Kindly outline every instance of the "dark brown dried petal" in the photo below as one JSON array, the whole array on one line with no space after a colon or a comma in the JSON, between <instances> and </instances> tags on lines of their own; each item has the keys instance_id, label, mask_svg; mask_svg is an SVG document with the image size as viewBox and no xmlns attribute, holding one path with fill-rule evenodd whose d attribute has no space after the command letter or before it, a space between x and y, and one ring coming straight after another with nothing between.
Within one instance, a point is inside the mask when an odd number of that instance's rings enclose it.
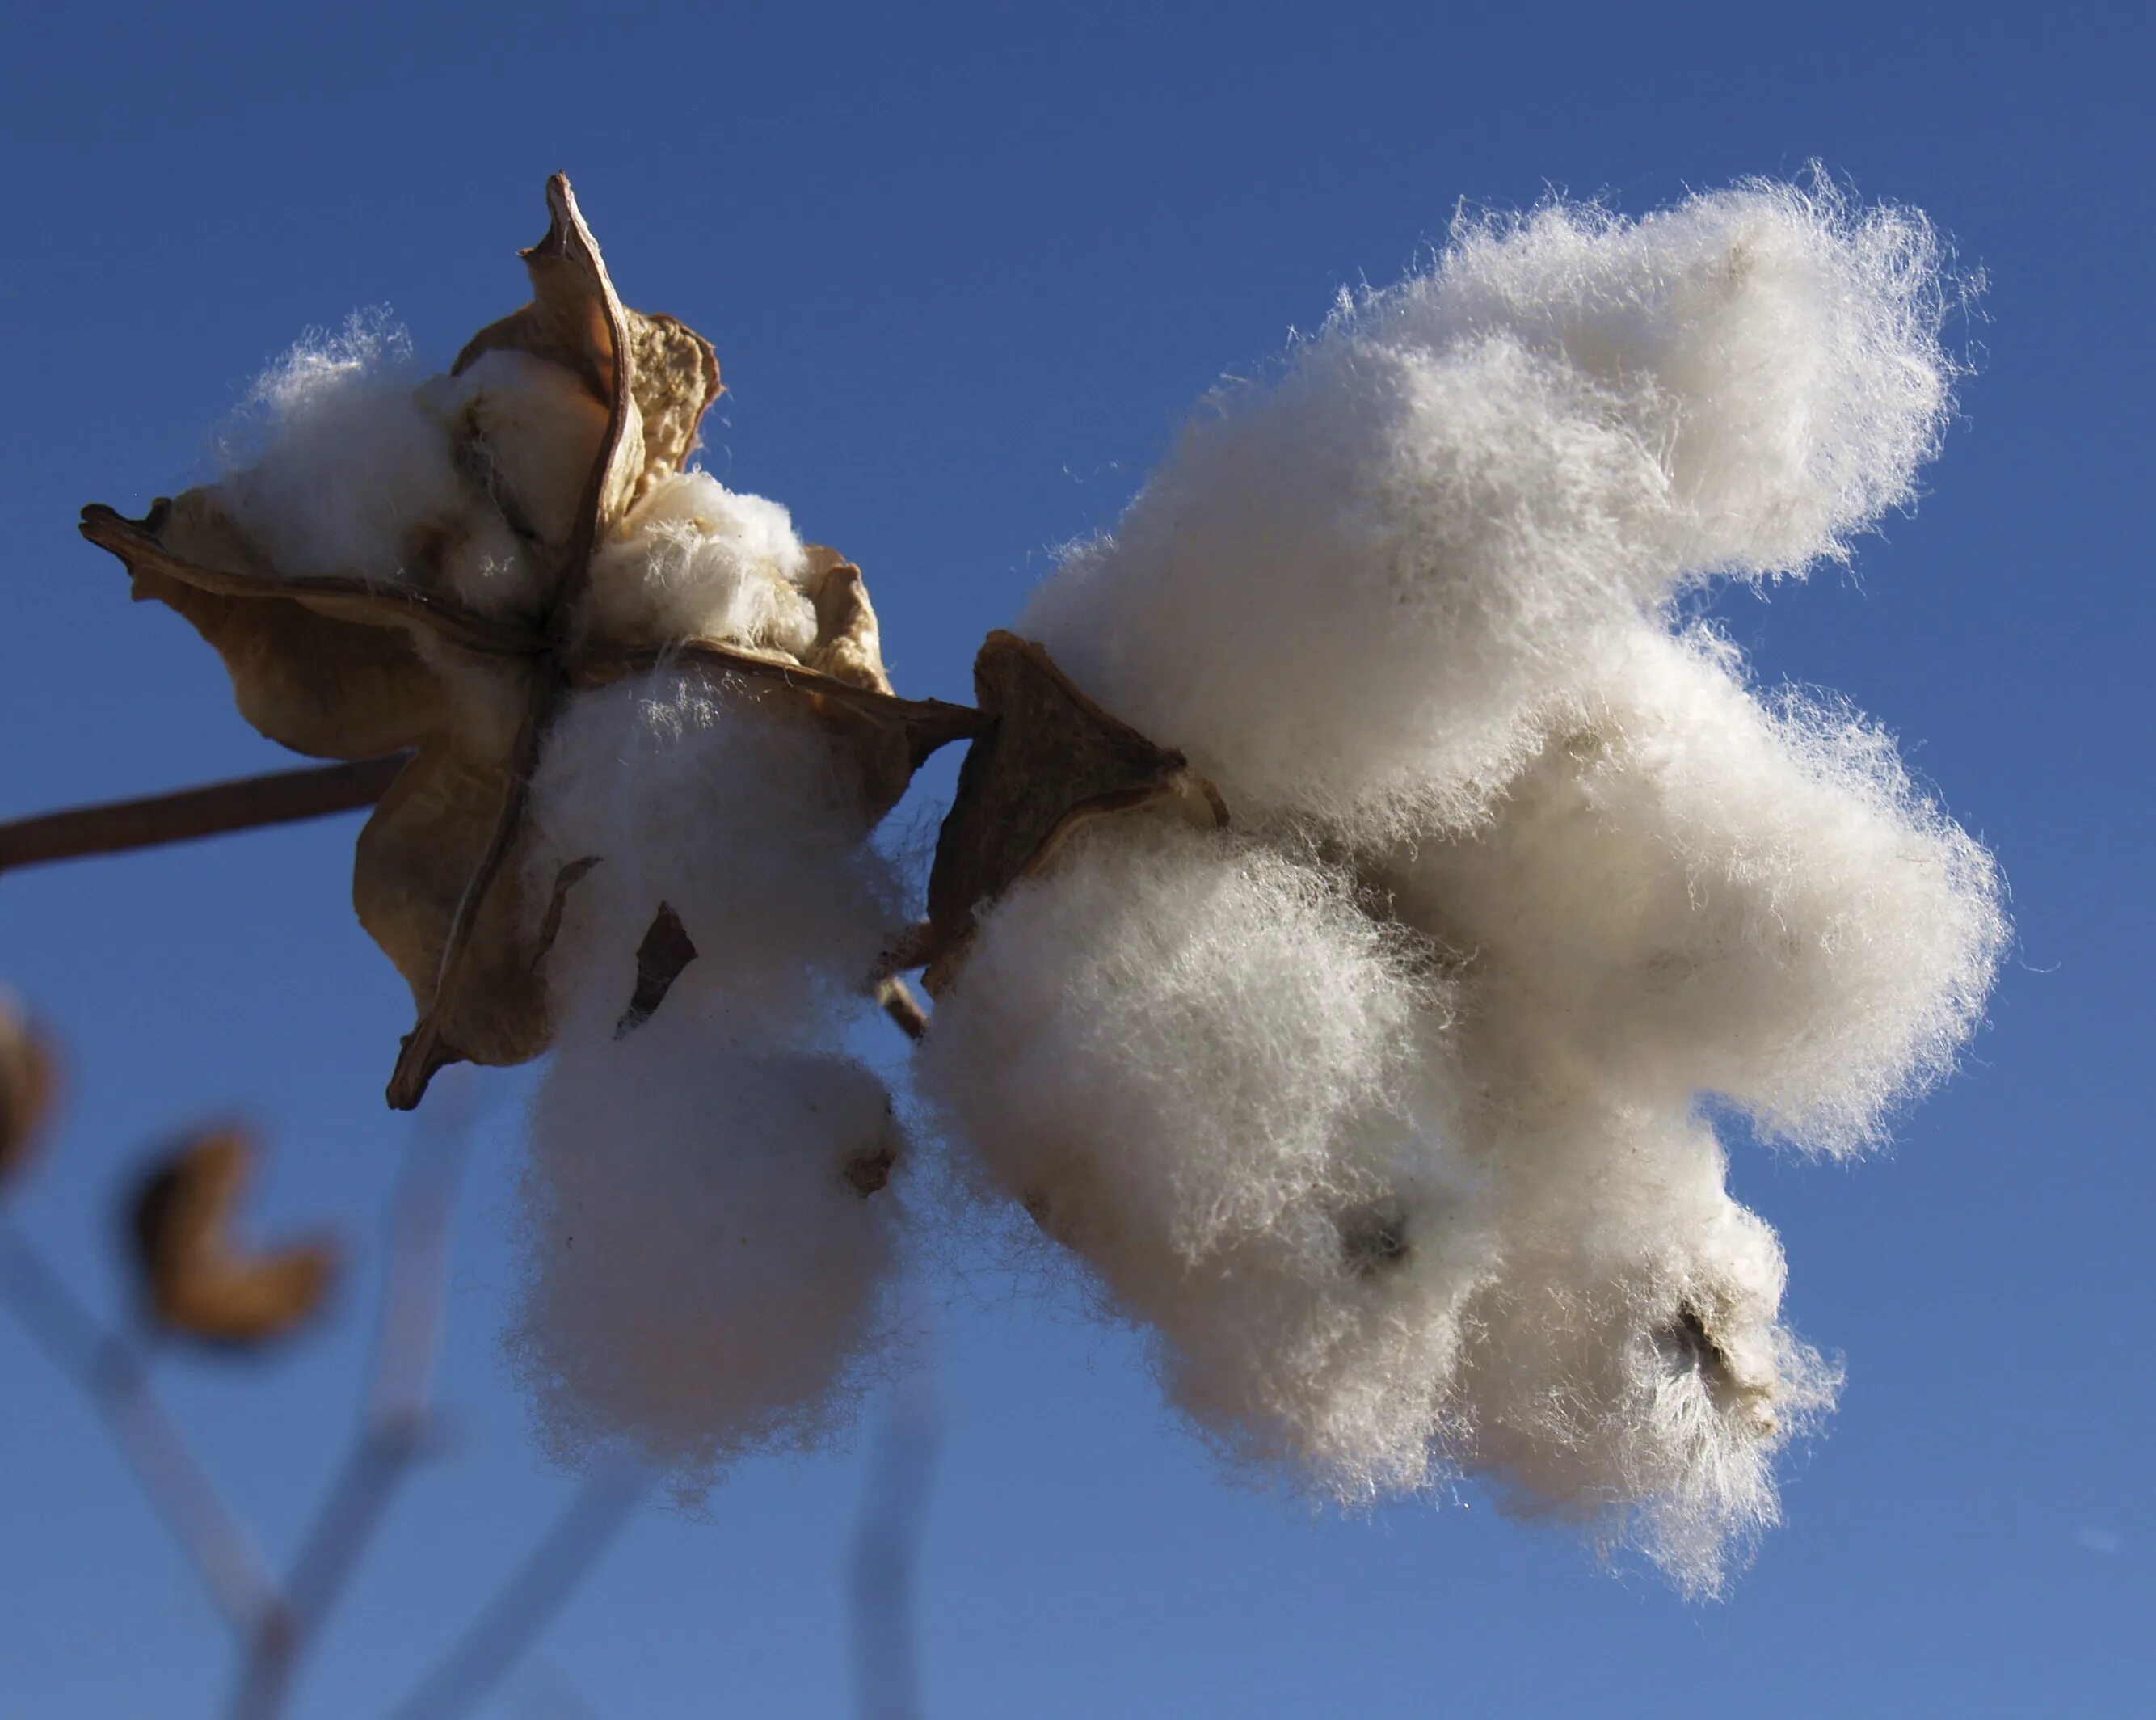
<instances>
[{"instance_id":1,"label":"dark brown dried petal","mask_svg":"<svg viewBox=\"0 0 2156 1720\"><path fill-rule=\"evenodd\" d=\"M150 1312L163 1327L179 1335L236 1347L256 1345L287 1333L317 1310L333 1277L337 1256L326 1240L312 1240L259 1253L244 1250L233 1235L236 1209L250 1168L253 1145L244 1136L229 1131L205 1133L185 1142L152 1171L137 1192L131 1214L135 1255Z\"/></svg>"},{"instance_id":2,"label":"dark brown dried petal","mask_svg":"<svg viewBox=\"0 0 2156 1720\"><path fill-rule=\"evenodd\" d=\"M1176 752L1159 747L1101 708L1068 679L1040 644L1000 630L988 635L975 660L975 683L980 709L990 726L974 742L961 769L954 804L942 828L928 890L929 917L937 954L926 978L932 993L947 981L978 911L1019 880L1044 867L1075 830L1093 818L1144 807L1169 808L1209 829L1226 823L1228 812L1216 789Z\"/></svg>"},{"instance_id":3,"label":"dark brown dried petal","mask_svg":"<svg viewBox=\"0 0 2156 1720\"><path fill-rule=\"evenodd\" d=\"M360 834L355 860L352 899L362 927L398 966L412 990L418 1014L424 1018L434 1004L448 934L469 882L490 847L498 810L510 788L510 773L501 761L471 753L445 739L424 747L383 798ZM545 1050L552 1025L546 988L537 969L544 916L525 896L516 855L501 867L480 908L460 983L434 1027L444 1050L467 1061L512 1065Z\"/></svg>"},{"instance_id":4,"label":"dark brown dried petal","mask_svg":"<svg viewBox=\"0 0 2156 1720\"><path fill-rule=\"evenodd\" d=\"M141 522L124 521L107 508L85 509L83 534L120 557L131 571L136 600L157 599L182 615L223 659L241 715L264 736L307 756L341 759L369 757L410 746L443 720L442 701L434 675L389 614L372 610L366 620L324 613L337 601L328 594L315 603L209 589L200 582L220 574L266 583L277 578L207 491L198 490L158 504ZM324 587L362 588L360 581L315 583Z\"/></svg>"},{"instance_id":5,"label":"dark brown dried petal","mask_svg":"<svg viewBox=\"0 0 2156 1720\"><path fill-rule=\"evenodd\" d=\"M56 1057L48 1039L4 990L0 990L0 1185L4 1185L28 1161L52 1112L58 1085Z\"/></svg>"}]
</instances>

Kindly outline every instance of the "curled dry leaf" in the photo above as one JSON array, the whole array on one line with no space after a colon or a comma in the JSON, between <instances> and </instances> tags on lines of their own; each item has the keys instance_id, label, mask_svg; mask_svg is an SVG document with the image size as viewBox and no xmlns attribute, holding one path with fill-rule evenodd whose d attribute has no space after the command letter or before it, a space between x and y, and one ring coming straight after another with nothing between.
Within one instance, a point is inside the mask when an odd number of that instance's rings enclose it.
<instances>
[{"instance_id":1,"label":"curled dry leaf","mask_svg":"<svg viewBox=\"0 0 2156 1720\"><path fill-rule=\"evenodd\" d=\"M907 956L927 963L926 984L939 993L955 975L978 911L1019 880L1045 867L1075 831L1094 818L1144 808L1171 810L1207 829L1226 824L1229 812L1217 789L1177 752L1160 747L1101 707L1065 675L1040 644L999 630L988 635L975 660L975 685L986 727L973 745L962 768L954 803L939 837L928 891L927 934Z\"/></svg>"},{"instance_id":2,"label":"curled dry leaf","mask_svg":"<svg viewBox=\"0 0 2156 1720\"><path fill-rule=\"evenodd\" d=\"M0 1186L5 1186L28 1160L53 1108L58 1084L56 1056L48 1039L5 988L0 988Z\"/></svg>"},{"instance_id":3,"label":"curled dry leaf","mask_svg":"<svg viewBox=\"0 0 2156 1720\"><path fill-rule=\"evenodd\" d=\"M409 983L418 1015L389 1087L393 1106L415 1105L434 1069L455 1060L509 1065L537 1055L552 1039L554 1011L538 973L552 902L528 901L521 884L526 788L560 702L571 691L684 662L783 687L857 754L877 805L894 803L921 757L973 727L964 708L896 699L881 666L875 619L858 568L829 550L812 551L808 587L819 633L800 655L732 639L605 636L590 589L595 553L652 487L681 470L721 383L714 348L678 320L624 306L564 177L548 182L549 231L525 254L532 301L478 332L458 357L452 376L504 352L558 379L518 409L559 422L496 422L468 407L449 425L463 513L422 521L408 534L395 578L366 570L300 575L276 567L213 486L159 502L138 522L95 505L84 511L83 533L128 566L137 598L159 600L184 616L224 660L241 714L270 738L313 757L354 759L413 747L416 754L376 809L357 844L352 895L359 919ZM528 598L480 610L459 595L444 559L478 531L506 532L542 571ZM505 480L518 437L587 451L579 493L534 495Z\"/></svg>"},{"instance_id":4,"label":"curled dry leaf","mask_svg":"<svg viewBox=\"0 0 2156 1720\"><path fill-rule=\"evenodd\" d=\"M305 1240L270 1251L247 1253L232 1235L236 1210L250 1170L254 1148L244 1135L220 1131L191 1138L157 1166L143 1182L133 1202L131 1226L135 1255L150 1312L162 1327L175 1334L242 1348L277 1338L302 1322L319 1307L335 1274L336 1254L325 1240Z\"/></svg>"}]
</instances>

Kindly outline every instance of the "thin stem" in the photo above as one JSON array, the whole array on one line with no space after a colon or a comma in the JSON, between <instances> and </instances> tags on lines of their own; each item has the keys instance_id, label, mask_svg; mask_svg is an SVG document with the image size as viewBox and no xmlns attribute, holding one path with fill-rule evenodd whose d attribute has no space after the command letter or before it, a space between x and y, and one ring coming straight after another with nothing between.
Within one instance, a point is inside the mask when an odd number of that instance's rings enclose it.
<instances>
[{"instance_id":1,"label":"thin stem","mask_svg":"<svg viewBox=\"0 0 2156 1720\"><path fill-rule=\"evenodd\" d=\"M312 819L370 806L381 798L411 755L403 753L235 779L157 795L71 809L0 824L0 871L54 861L116 853Z\"/></svg>"},{"instance_id":2,"label":"thin stem","mask_svg":"<svg viewBox=\"0 0 2156 1720\"><path fill-rule=\"evenodd\" d=\"M648 1483L640 1471L613 1468L589 1476L542 1539L463 1634L393 1712L393 1720L452 1720L475 1709L548 1625L639 1503Z\"/></svg>"},{"instance_id":3,"label":"thin stem","mask_svg":"<svg viewBox=\"0 0 2156 1720\"><path fill-rule=\"evenodd\" d=\"M922 1714L914 1581L943 1425L935 1375L924 1372L909 1378L895 1392L872 1459L855 1536L850 1569L851 1649L859 1714L865 1720L919 1720Z\"/></svg>"},{"instance_id":4,"label":"thin stem","mask_svg":"<svg viewBox=\"0 0 2156 1720\"><path fill-rule=\"evenodd\" d=\"M925 1038L931 1021L927 1013L904 981L894 976L886 978L875 983L875 998L885 1013L911 1040L918 1042Z\"/></svg>"},{"instance_id":5,"label":"thin stem","mask_svg":"<svg viewBox=\"0 0 2156 1720\"><path fill-rule=\"evenodd\" d=\"M275 1628L287 1610L283 1595L252 1538L223 1502L157 1395L141 1357L128 1340L102 1327L29 1240L0 1216L0 1291L49 1362L80 1387L101 1416L153 1507L193 1565L213 1603L233 1630L244 1639Z\"/></svg>"},{"instance_id":6,"label":"thin stem","mask_svg":"<svg viewBox=\"0 0 2156 1720\"><path fill-rule=\"evenodd\" d=\"M470 1089L462 1082L452 1088L452 1104L429 1113L410 1144L392 1212L389 1251L371 1380L361 1430L301 1542L285 1588L290 1601L282 1617L256 1634L231 1710L235 1720L264 1720L283 1711L299 1666L336 1605L402 1482L427 1455L434 1421L433 1392L446 1322L449 1238L456 1189L471 1128Z\"/></svg>"}]
</instances>

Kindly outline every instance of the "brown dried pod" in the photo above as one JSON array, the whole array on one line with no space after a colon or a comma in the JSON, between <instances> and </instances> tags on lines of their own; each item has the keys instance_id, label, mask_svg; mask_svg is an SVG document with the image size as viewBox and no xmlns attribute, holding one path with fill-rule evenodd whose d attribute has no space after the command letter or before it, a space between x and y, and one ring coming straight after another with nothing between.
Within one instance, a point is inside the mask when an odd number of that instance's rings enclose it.
<instances>
[{"instance_id":1,"label":"brown dried pod","mask_svg":"<svg viewBox=\"0 0 2156 1720\"><path fill-rule=\"evenodd\" d=\"M1075 830L1096 818L1142 808L1170 809L1206 829L1226 824L1229 812L1216 788L1177 752L1158 746L1103 709L1066 676L1041 645L1005 631L989 634L975 660L975 685L986 727L971 747L960 773L954 804L940 834L928 890L929 934L914 954L927 963L927 986L938 993L952 979L978 913L1018 881L1045 867Z\"/></svg>"},{"instance_id":2,"label":"brown dried pod","mask_svg":"<svg viewBox=\"0 0 2156 1720\"><path fill-rule=\"evenodd\" d=\"M349 759L417 748L360 835L352 893L359 919L410 984L418 1016L389 1086L393 1106L415 1105L434 1070L454 1060L510 1065L539 1055L552 1037L554 1014L538 972L552 902L530 901L521 884L526 788L560 702L572 690L648 671L663 661L773 680L825 716L860 753L880 804L889 805L926 752L969 730L972 712L891 696L860 571L829 550L811 552L818 638L801 656L716 639L604 636L592 588L594 554L653 485L682 469L721 383L714 348L677 320L624 307L564 177L548 181L549 230L524 256L533 300L472 337L451 374L505 352L547 367L552 422L535 428L467 408L450 430L467 513L414 533L399 578L293 574L275 568L211 487L158 503L138 522L97 506L85 510L83 534L126 563L138 598L160 600L187 618L225 660L240 712L267 737L311 756ZM508 532L544 571L528 603L482 613L456 594L443 562L475 521ZM588 449L578 493L532 494L505 480L504 446L537 434L555 449Z\"/></svg>"},{"instance_id":3,"label":"brown dried pod","mask_svg":"<svg viewBox=\"0 0 2156 1720\"><path fill-rule=\"evenodd\" d=\"M0 1185L3 1185L22 1169L33 1153L54 1105L58 1085L58 1060L50 1042L8 991L0 987Z\"/></svg>"},{"instance_id":4,"label":"brown dried pod","mask_svg":"<svg viewBox=\"0 0 2156 1720\"><path fill-rule=\"evenodd\" d=\"M318 1309L333 1279L337 1259L335 1249L324 1240L308 1240L263 1252L246 1252L234 1238L234 1220L252 1164L254 1144L237 1131L218 1131L190 1138L160 1163L143 1181L131 1208L131 1235L148 1309L160 1327L177 1335L225 1346L247 1348L287 1334Z\"/></svg>"}]
</instances>

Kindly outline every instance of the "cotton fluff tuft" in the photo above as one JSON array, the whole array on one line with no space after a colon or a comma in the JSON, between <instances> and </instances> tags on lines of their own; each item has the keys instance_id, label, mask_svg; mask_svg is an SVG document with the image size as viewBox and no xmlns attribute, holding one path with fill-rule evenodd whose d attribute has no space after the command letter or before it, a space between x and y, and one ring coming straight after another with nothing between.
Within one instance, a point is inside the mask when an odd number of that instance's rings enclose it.
<instances>
[{"instance_id":1,"label":"cotton fluff tuft","mask_svg":"<svg viewBox=\"0 0 2156 1720\"><path fill-rule=\"evenodd\" d=\"M1395 941L1356 910L1340 881L1284 853L1150 818L1123 818L1073 844L1044 875L1015 886L985 918L921 1054L920 1080L976 1151L987 1178L1091 1265L1115 1307L1155 1331L1166 1389L1180 1409L1238 1456L1288 1466L1353 1500L1424 1481L1436 1408L1457 1341L1456 1308L1483 1266L1483 1253L1441 1152L1416 1140L1450 1102L1441 1069L1419 1054L1444 1024L1442 988L1411 971Z\"/></svg>"},{"instance_id":2,"label":"cotton fluff tuft","mask_svg":"<svg viewBox=\"0 0 2156 1720\"><path fill-rule=\"evenodd\" d=\"M1503 1273L1471 1302L1466 1321L1473 1333L1446 1409L1450 1445L1462 1467L1491 1481L1517 1512L1578 1522L1605 1548L1638 1545L1687 1593L1711 1595L1779 1513L1772 1461L1790 1438L1811 1431L1833 1404L1840 1373L1779 1323L1786 1268L1773 1230L1723 1192L1724 1156L1708 1128L1682 1112L1620 1106L1545 1085L1516 1104L1498 1106L1481 1139L1504 1244Z\"/></svg>"},{"instance_id":3,"label":"cotton fluff tuft","mask_svg":"<svg viewBox=\"0 0 2156 1720\"><path fill-rule=\"evenodd\" d=\"M1096 698L1159 740L1186 748L1241 807L1297 811L1363 831L1471 821L1538 744L1530 714L1590 672L1612 639L1707 572L1789 570L1840 548L1884 508L1907 500L1949 403L1935 240L1917 215L1850 209L1830 193L1750 183L1636 222L1560 203L1516 222L1462 223L1430 270L1394 288L1344 298L1321 331L1296 345L1272 382L1224 386L1107 537L1074 547L1021 622Z\"/></svg>"},{"instance_id":4,"label":"cotton fluff tuft","mask_svg":"<svg viewBox=\"0 0 2156 1720\"><path fill-rule=\"evenodd\" d=\"M700 470L662 478L616 529L595 561L588 624L611 639L627 641L701 639L776 649L803 658L815 641L818 620L804 587L809 561L784 506L759 496L734 494Z\"/></svg>"},{"instance_id":5,"label":"cotton fluff tuft","mask_svg":"<svg viewBox=\"0 0 2156 1720\"><path fill-rule=\"evenodd\" d=\"M732 1458L753 1449L809 1445L835 1426L880 1331L880 1298L896 1256L889 1198L865 1199L849 1168L893 1154L896 1137L885 1091L867 1069L844 1056L742 1039L762 1029L692 968L660 1010L639 1029L617 1040L607 1012L588 1013L566 1032L532 1105L522 1202L527 1276L510 1348L537 1407L546 1444L563 1461L619 1450L669 1471L685 1498L698 1497Z\"/></svg>"},{"instance_id":6,"label":"cotton fluff tuft","mask_svg":"<svg viewBox=\"0 0 2156 1720\"><path fill-rule=\"evenodd\" d=\"M1836 1152L1875 1139L1887 1107L1945 1073L1979 1018L2006 937L1994 866L1987 853L1914 788L1887 737L1843 708L1789 694L1765 706L1745 686L1734 648L1702 629L1675 639L1642 629L1614 653L1531 766L1505 790L1486 825L1414 845L1396 870L1399 911L1466 956L1477 1012L1527 1040L1563 1043L1594 1062L1603 1089L1662 1096L1681 1107L1701 1090L1735 1099L1765 1131Z\"/></svg>"},{"instance_id":7,"label":"cotton fluff tuft","mask_svg":"<svg viewBox=\"0 0 2156 1720\"><path fill-rule=\"evenodd\" d=\"M594 855L599 862L570 888L547 973L566 992L598 985L625 1004L634 983L635 949L662 903L674 909L698 951L697 963L768 1013L790 1017L860 993L899 916L892 866L867 843L875 819L855 761L813 714L742 678L677 668L574 696L556 721L532 783L531 812L536 835L527 861L526 892L546 902L563 866Z\"/></svg>"}]
</instances>

